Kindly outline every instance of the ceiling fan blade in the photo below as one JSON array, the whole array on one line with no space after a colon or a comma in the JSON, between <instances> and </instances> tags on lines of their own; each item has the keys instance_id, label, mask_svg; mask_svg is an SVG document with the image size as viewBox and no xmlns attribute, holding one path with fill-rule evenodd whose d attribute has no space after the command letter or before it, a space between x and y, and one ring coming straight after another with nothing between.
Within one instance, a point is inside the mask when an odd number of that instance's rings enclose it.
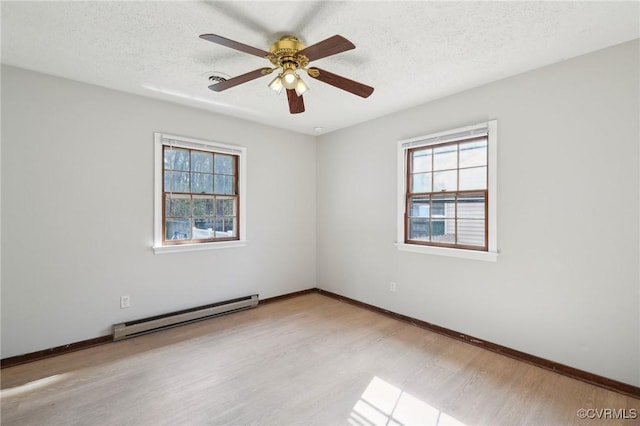
<instances>
[{"instance_id":1,"label":"ceiling fan blade","mask_svg":"<svg viewBox=\"0 0 640 426\"><path fill-rule=\"evenodd\" d=\"M268 52L251 46L231 40L221 36L213 34L204 34L199 36L201 38L223 46L227 47L244 52L250 54L264 58L271 54Z\"/></svg>"},{"instance_id":2,"label":"ceiling fan blade","mask_svg":"<svg viewBox=\"0 0 640 426\"><path fill-rule=\"evenodd\" d=\"M309 68L309 76L328 84L362 97L366 98L372 94L375 88L366 85L326 71L318 68ZM318 75L314 77L313 74L315 74L314 70L318 71Z\"/></svg>"},{"instance_id":3,"label":"ceiling fan blade","mask_svg":"<svg viewBox=\"0 0 640 426\"><path fill-rule=\"evenodd\" d=\"M298 52L298 53L306 56L310 61L315 60L356 48L354 44L345 38L339 35L336 35L305 48Z\"/></svg>"},{"instance_id":4,"label":"ceiling fan blade","mask_svg":"<svg viewBox=\"0 0 640 426\"><path fill-rule=\"evenodd\" d=\"M271 73L273 69L269 68L260 68L230 79L217 83L208 86L212 91L219 92L223 91L241 84L255 79Z\"/></svg>"},{"instance_id":5,"label":"ceiling fan blade","mask_svg":"<svg viewBox=\"0 0 640 426\"><path fill-rule=\"evenodd\" d=\"M293 114L301 113L305 111L304 103L302 95L298 96L295 90L291 89L287 89L287 96L289 105L290 113Z\"/></svg>"}]
</instances>

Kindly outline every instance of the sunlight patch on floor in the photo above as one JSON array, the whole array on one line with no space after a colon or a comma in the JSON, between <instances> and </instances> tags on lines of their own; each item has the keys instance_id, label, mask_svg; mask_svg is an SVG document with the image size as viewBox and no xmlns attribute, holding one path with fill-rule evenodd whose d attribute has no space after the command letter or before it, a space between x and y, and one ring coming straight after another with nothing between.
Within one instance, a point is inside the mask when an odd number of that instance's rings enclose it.
<instances>
[{"instance_id":1,"label":"sunlight patch on floor","mask_svg":"<svg viewBox=\"0 0 640 426\"><path fill-rule=\"evenodd\" d=\"M0 398L6 398L15 396L42 388L46 387L63 379L68 373L59 374L37 380L20 385L15 387L0 390Z\"/></svg>"},{"instance_id":2,"label":"sunlight patch on floor","mask_svg":"<svg viewBox=\"0 0 640 426\"><path fill-rule=\"evenodd\" d=\"M436 408L393 385L375 376L354 406L348 420L349 424L356 426L369 425L436 425L440 426L447 425L464 426L463 423Z\"/></svg>"}]
</instances>

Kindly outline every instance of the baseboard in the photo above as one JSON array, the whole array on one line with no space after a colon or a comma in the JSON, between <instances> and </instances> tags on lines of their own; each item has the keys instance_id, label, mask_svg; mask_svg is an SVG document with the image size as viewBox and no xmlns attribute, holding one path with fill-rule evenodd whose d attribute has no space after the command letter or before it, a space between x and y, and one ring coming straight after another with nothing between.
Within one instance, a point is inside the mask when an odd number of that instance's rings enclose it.
<instances>
[{"instance_id":1,"label":"baseboard","mask_svg":"<svg viewBox=\"0 0 640 426\"><path fill-rule=\"evenodd\" d=\"M316 293L412 324L417 326L478 347L572 378L619 393L635 398L640 399L640 388L629 384L611 379L539 357L471 336L443 327L394 312L331 292L317 288L313 288L264 299L259 301L259 306L289 299L312 293ZM95 346L113 342L112 336L108 335L21 355L10 357L0 360L0 368L7 368L88 348Z\"/></svg>"},{"instance_id":2,"label":"baseboard","mask_svg":"<svg viewBox=\"0 0 640 426\"><path fill-rule=\"evenodd\" d=\"M414 325L481 348L551 371L575 379L635 398L640 399L640 388L626 383L614 380L549 360L477 338L443 327L384 309L321 289L315 289L319 294L388 316L395 319L410 323Z\"/></svg>"},{"instance_id":3,"label":"baseboard","mask_svg":"<svg viewBox=\"0 0 640 426\"><path fill-rule=\"evenodd\" d=\"M2 369L28 363L35 361L60 355L112 342L113 338L111 335L107 335L69 344L47 349L16 356L5 358L0 361L0 368Z\"/></svg>"},{"instance_id":4,"label":"baseboard","mask_svg":"<svg viewBox=\"0 0 640 426\"><path fill-rule=\"evenodd\" d=\"M311 288L305 290L294 292L259 300L259 305L261 305L280 301L301 296L312 293L317 293L319 289L315 288Z\"/></svg>"}]
</instances>

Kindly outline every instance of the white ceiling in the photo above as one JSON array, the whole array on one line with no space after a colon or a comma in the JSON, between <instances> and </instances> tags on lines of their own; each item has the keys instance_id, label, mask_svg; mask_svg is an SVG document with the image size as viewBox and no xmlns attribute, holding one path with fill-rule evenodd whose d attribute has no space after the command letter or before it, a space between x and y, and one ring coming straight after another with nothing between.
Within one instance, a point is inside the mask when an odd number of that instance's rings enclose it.
<instances>
[{"instance_id":1,"label":"white ceiling","mask_svg":"<svg viewBox=\"0 0 640 426\"><path fill-rule=\"evenodd\" d=\"M381 116L486 83L640 37L639 2L441 2L411 1L397 2L328 1L174 2L126 1L12 2L2 1L2 63L137 94L205 109L307 134L321 134ZM357 49L315 61L310 64L375 87L375 92L366 100L318 81L305 78L311 89L304 97L306 113L289 115L285 93L277 95L267 87L270 77L264 77L220 93L209 91L208 76L214 72L234 76L268 65L268 61L200 39L202 33L214 33L265 50L282 34L294 34L310 45L336 34L342 35L354 43Z\"/></svg>"}]
</instances>

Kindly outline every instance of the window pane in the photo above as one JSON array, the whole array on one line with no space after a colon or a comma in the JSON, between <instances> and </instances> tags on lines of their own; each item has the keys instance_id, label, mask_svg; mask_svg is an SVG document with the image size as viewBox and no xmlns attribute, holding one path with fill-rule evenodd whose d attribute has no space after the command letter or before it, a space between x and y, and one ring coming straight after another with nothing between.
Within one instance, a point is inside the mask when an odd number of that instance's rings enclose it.
<instances>
[{"instance_id":1,"label":"window pane","mask_svg":"<svg viewBox=\"0 0 640 426\"><path fill-rule=\"evenodd\" d=\"M410 217L429 217L430 203L430 197L413 197L410 201Z\"/></svg>"},{"instance_id":2,"label":"window pane","mask_svg":"<svg viewBox=\"0 0 640 426\"><path fill-rule=\"evenodd\" d=\"M222 174L231 175L235 174L234 171L234 160L233 156L229 155L215 154L215 174Z\"/></svg>"},{"instance_id":3,"label":"window pane","mask_svg":"<svg viewBox=\"0 0 640 426\"><path fill-rule=\"evenodd\" d=\"M234 194L234 176L219 175L215 175L215 180L214 193L219 194Z\"/></svg>"},{"instance_id":4,"label":"window pane","mask_svg":"<svg viewBox=\"0 0 640 426\"><path fill-rule=\"evenodd\" d=\"M478 194L464 194L458 196L457 214L458 218L467 218L484 219L485 215L485 196Z\"/></svg>"},{"instance_id":5,"label":"window pane","mask_svg":"<svg viewBox=\"0 0 640 426\"><path fill-rule=\"evenodd\" d=\"M214 223L214 219L212 218L195 218L194 221L194 227L195 229L204 230L212 230L213 225ZM210 235L213 236L213 234Z\"/></svg>"},{"instance_id":6,"label":"window pane","mask_svg":"<svg viewBox=\"0 0 640 426\"><path fill-rule=\"evenodd\" d=\"M229 216L235 216L235 198L218 198L216 201L216 214L218 217Z\"/></svg>"},{"instance_id":7,"label":"window pane","mask_svg":"<svg viewBox=\"0 0 640 426\"><path fill-rule=\"evenodd\" d=\"M191 171L198 172L213 173L213 153L197 151L191 151Z\"/></svg>"},{"instance_id":8,"label":"window pane","mask_svg":"<svg viewBox=\"0 0 640 426\"><path fill-rule=\"evenodd\" d=\"M189 176L189 172L176 172L169 171L165 172L164 185L164 192L190 192L189 182L190 182Z\"/></svg>"},{"instance_id":9,"label":"window pane","mask_svg":"<svg viewBox=\"0 0 640 426\"><path fill-rule=\"evenodd\" d=\"M165 236L166 240L184 240L191 239L191 223L190 219L166 219L166 234Z\"/></svg>"},{"instance_id":10,"label":"window pane","mask_svg":"<svg viewBox=\"0 0 640 426\"><path fill-rule=\"evenodd\" d=\"M448 243L452 244L455 243L455 219L435 219L431 221L432 240L433 242Z\"/></svg>"},{"instance_id":11,"label":"window pane","mask_svg":"<svg viewBox=\"0 0 640 426\"><path fill-rule=\"evenodd\" d=\"M459 146L459 167L466 167L483 166L487 164L487 141L485 138L484 140L461 143Z\"/></svg>"},{"instance_id":12,"label":"window pane","mask_svg":"<svg viewBox=\"0 0 640 426\"><path fill-rule=\"evenodd\" d=\"M456 169L458 164L457 151L457 144L448 145L434 148L434 152L433 169L435 170Z\"/></svg>"},{"instance_id":13,"label":"window pane","mask_svg":"<svg viewBox=\"0 0 640 426\"><path fill-rule=\"evenodd\" d=\"M443 217L454 218L456 214L455 195L432 195L432 210L431 212L433 217Z\"/></svg>"},{"instance_id":14,"label":"window pane","mask_svg":"<svg viewBox=\"0 0 640 426\"><path fill-rule=\"evenodd\" d=\"M486 166L478 167L466 169L461 169L459 172L459 176L460 180L459 187L460 190L486 189L487 183Z\"/></svg>"},{"instance_id":15,"label":"window pane","mask_svg":"<svg viewBox=\"0 0 640 426\"><path fill-rule=\"evenodd\" d=\"M171 181L171 172L166 172L165 170L164 174L163 179L163 192L172 192L170 191Z\"/></svg>"},{"instance_id":16,"label":"window pane","mask_svg":"<svg viewBox=\"0 0 640 426\"><path fill-rule=\"evenodd\" d=\"M462 219L458 219L458 244L477 246L481 247L485 245L485 224L484 220Z\"/></svg>"},{"instance_id":17,"label":"window pane","mask_svg":"<svg viewBox=\"0 0 640 426\"><path fill-rule=\"evenodd\" d=\"M429 241L430 234L429 223L428 218L411 218L409 221L409 239L412 240L425 241Z\"/></svg>"},{"instance_id":18,"label":"window pane","mask_svg":"<svg viewBox=\"0 0 640 426\"><path fill-rule=\"evenodd\" d=\"M165 213L166 217L190 217L191 205L191 200L189 196L171 196L167 195L165 202Z\"/></svg>"},{"instance_id":19,"label":"window pane","mask_svg":"<svg viewBox=\"0 0 640 426\"><path fill-rule=\"evenodd\" d=\"M425 150L413 151L412 154L412 166L411 173L418 173L430 171L432 170L432 149L423 149Z\"/></svg>"},{"instance_id":20,"label":"window pane","mask_svg":"<svg viewBox=\"0 0 640 426\"><path fill-rule=\"evenodd\" d=\"M214 222L214 218L200 218L198 219L194 219L193 235L192 238L195 239L208 239L215 238L215 231L213 230Z\"/></svg>"},{"instance_id":21,"label":"window pane","mask_svg":"<svg viewBox=\"0 0 640 426\"><path fill-rule=\"evenodd\" d=\"M165 148L164 152L165 156L164 161L164 168L167 170L178 170L187 171L190 169L189 154L189 150L185 149L173 148Z\"/></svg>"},{"instance_id":22,"label":"window pane","mask_svg":"<svg viewBox=\"0 0 640 426\"><path fill-rule=\"evenodd\" d=\"M193 197L193 216L214 216L214 201L213 197Z\"/></svg>"},{"instance_id":23,"label":"window pane","mask_svg":"<svg viewBox=\"0 0 640 426\"><path fill-rule=\"evenodd\" d=\"M411 192L417 193L426 192L432 192L431 181L432 177L432 173L420 173L412 175L411 184L412 185Z\"/></svg>"},{"instance_id":24,"label":"window pane","mask_svg":"<svg viewBox=\"0 0 640 426\"><path fill-rule=\"evenodd\" d=\"M211 174L197 173L192 173L191 176L192 181L191 188L191 192L197 194L204 193L209 194L213 193L213 176L215 176Z\"/></svg>"},{"instance_id":25,"label":"window pane","mask_svg":"<svg viewBox=\"0 0 640 426\"><path fill-rule=\"evenodd\" d=\"M230 234L231 237L236 237L237 233L237 218L233 217L234 218L225 218L225 224L226 232Z\"/></svg>"},{"instance_id":26,"label":"window pane","mask_svg":"<svg viewBox=\"0 0 640 426\"><path fill-rule=\"evenodd\" d=\"M451 170L449 171L439 172L435 172L433 178L433 192L446 191L457 191L457 170Z\"/></svg>"},{"instance_id":27,"label":"window pane","mask_svg":"<svg viewBox=\"0 0 640 426\"><path fill-rule=\"evenodd\" d=\"M170 150L170 149L165 147L163 150L163 166L164 170L168 170L171 169L171 160L172 154Z\"/></svg>"},{"instance_id":28,"label":"window pane","mask_svg":"<svg viewBox=\"0 0 640 426\"><path fill-rule=\"evenodd\" d=\"M235 218L217 218L216 221L215 232L215 236L219 238L230 237L235 237L236 233Z\"/></svg>"}]
</instances>

